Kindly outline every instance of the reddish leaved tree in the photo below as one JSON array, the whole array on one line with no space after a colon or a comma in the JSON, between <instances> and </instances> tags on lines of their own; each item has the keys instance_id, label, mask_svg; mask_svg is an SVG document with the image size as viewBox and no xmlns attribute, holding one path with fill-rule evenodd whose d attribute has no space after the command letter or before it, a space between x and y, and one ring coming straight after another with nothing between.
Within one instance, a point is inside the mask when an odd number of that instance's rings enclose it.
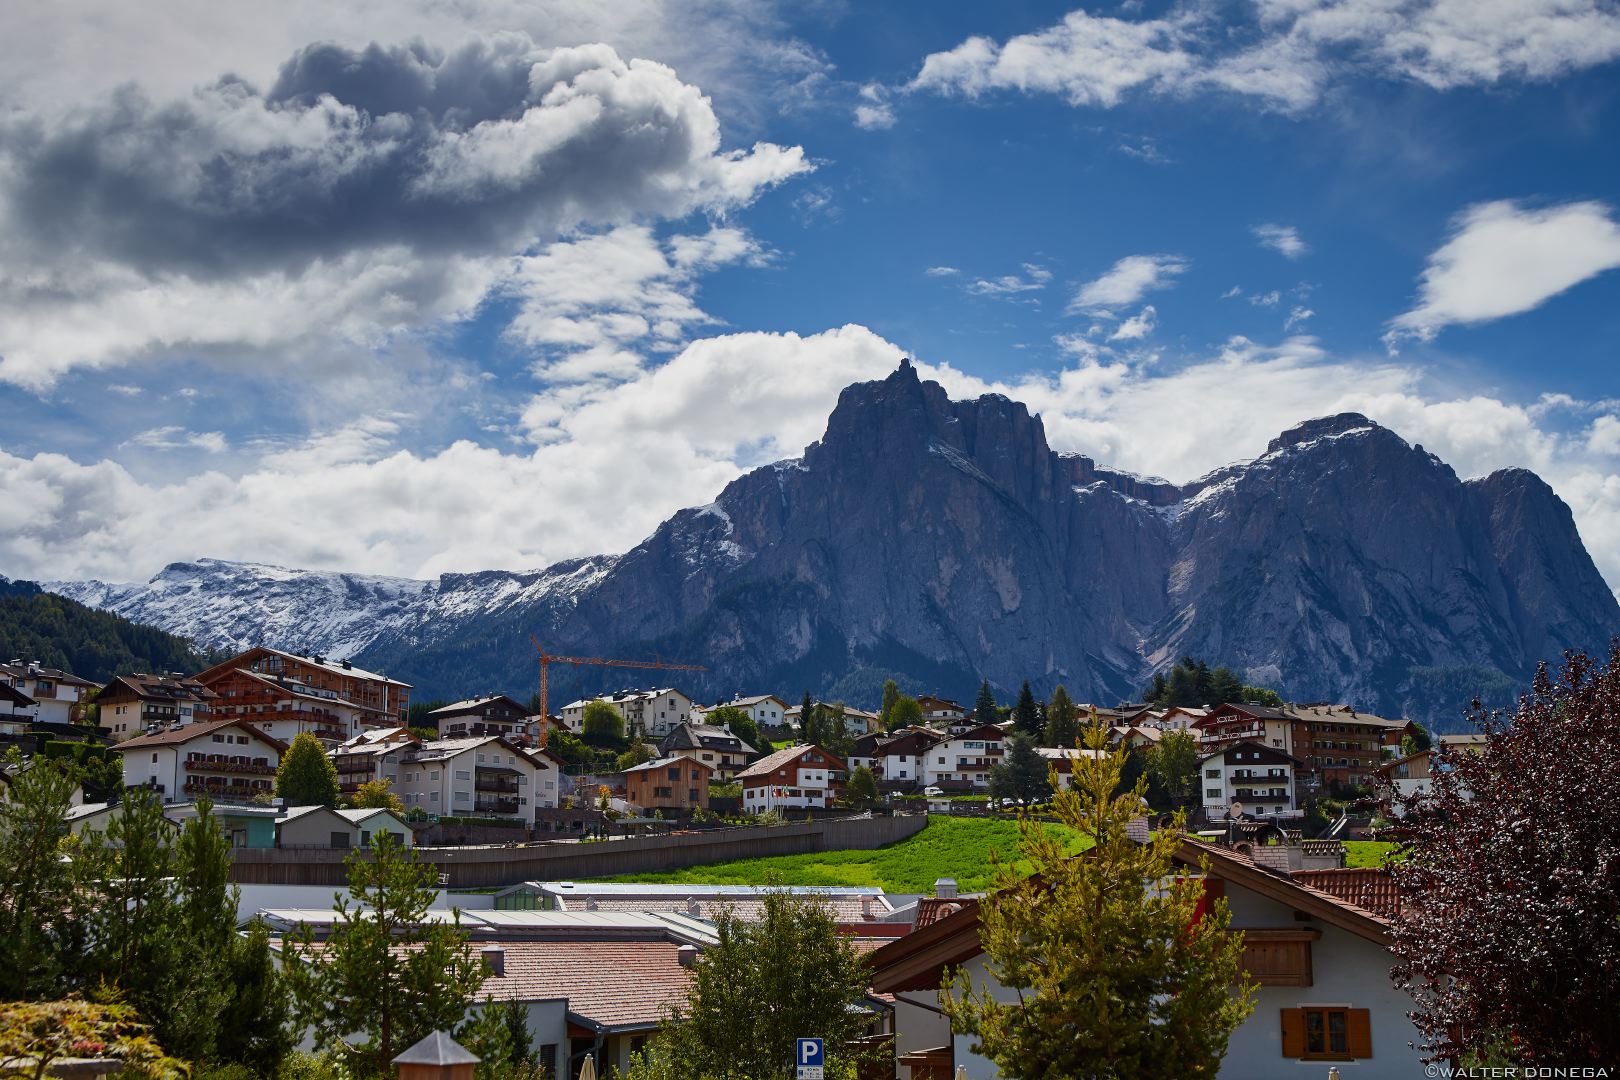
<instances>
[{"instance_id":1,"label":"reddish leaved tree","mask_svg":"<svg viewBox=\"0 0 1620 1080\"><path fill-rule=\"evenodd\" d=\"M1514 714L1486 712L1475 701L1471 717L1489 737L1481 753L1435 750L1431 793L1394 800L1406 827L1400 857L1392 868L1403 904L1394 929L1395 979L1416 1001L1413 1019L1424 1034L1424 1051L1437 1058L1484 1051L1523 1064L1591 1065L1620 1063L1620 819L1620 644L1616 640L1605 667L1584 654L1569 653L1555 680L1544 664Z\"/></svg>"}]
</instances>

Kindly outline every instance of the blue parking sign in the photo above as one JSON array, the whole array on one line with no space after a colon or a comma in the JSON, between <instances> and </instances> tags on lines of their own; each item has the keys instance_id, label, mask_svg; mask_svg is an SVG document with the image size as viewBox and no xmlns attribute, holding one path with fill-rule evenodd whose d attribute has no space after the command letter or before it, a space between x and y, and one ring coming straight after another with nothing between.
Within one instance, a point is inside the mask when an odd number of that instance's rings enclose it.
<instances>
[{"instance_id":1,"label":"blue parking sign","mask_svg":"<svg viewBox=\"0 0 1620 1080\"><path fill-rule=\"evenodd\" d=\"M801 1038L796 1041L796 1080L823 1080L824 1072L824 1044L822 1038Z\"/></svg>"}]
</instances>

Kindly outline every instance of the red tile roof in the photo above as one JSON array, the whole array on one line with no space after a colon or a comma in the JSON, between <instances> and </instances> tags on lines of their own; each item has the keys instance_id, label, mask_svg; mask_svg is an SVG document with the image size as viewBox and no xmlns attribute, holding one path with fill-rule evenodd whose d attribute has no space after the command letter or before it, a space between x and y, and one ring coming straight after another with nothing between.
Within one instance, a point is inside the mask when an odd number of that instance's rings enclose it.
<instances>
[{"instance_id":1,"label":"red tile roof","mask_svg":"<svg viewBox=\"0 0 1620 1080\"><path fill-rule=\"evenodd\" d=\"M488 977L478 995L479 1000L515 1000L522 1001L567 999L569 1013L602 1028L623 1028L661 1024L670 1009L685 1002L692 973L679 963L678 944L662 941L614 942L568 941L501 941L505 953L505 975ZM477 951L493 943L474 942L470 947Z\"/></svg>"},{"instance_id":2,"label":"red tile roof","mask_svg":"<svg viewBox=\"0 0 1620 1080\"><path fill-rule=\"evenodd\" d=\"M208 735L225 728L235 727L255 737L273 748L279 753L285 752L288 746L241 719L235 718L188 724L172 730L167 729L150 735L142 735L114 745L110 748L118 752L155 746L183 744L203 735Z\"/></svg>"},{"instance_id":3,"label":"red tile roof","mask_svg":"<svg viewBox=\"0 0 1620 1080\"><path fill-rule=\"evenodd\" d=\"M1383 868L1341 868L1332 869L1299 870L1292 873L1293 880L1319 891L1328 893L1364 909L1386 917L1398 915L1400 910L1400 899L1392 875Z\"/></svg>"}]
</instances>

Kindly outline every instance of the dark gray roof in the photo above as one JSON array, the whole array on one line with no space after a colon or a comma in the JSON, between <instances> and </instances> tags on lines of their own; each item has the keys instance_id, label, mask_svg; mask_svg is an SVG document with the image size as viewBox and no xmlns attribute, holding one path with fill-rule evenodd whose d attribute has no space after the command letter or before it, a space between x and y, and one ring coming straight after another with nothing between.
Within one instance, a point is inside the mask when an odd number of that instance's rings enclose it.
<instances>
[{"instance_id":1,"label":"dark gray roof","mask_svg":"<svg viewBox=\"0 0 1620 1080\"><path fill-rule=\"evenodd\" d=\"M460 1045L445 1031L438 1029L393 1059L393 1064L416 1064L436 1066L447 1066L463 1064L478 1064L481 1059Z\"/></svg>"}]
</instances>

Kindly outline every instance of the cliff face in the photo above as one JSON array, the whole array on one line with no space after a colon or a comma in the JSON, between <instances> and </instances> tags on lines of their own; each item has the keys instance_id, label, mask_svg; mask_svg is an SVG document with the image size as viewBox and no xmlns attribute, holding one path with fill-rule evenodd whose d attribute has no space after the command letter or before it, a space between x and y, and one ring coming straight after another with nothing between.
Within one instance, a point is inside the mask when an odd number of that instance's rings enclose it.
<instances>
[{"instance_id":1,"label":"cliff face","mask_svg":"<svg viewBox=\"0 0 1620 1080\"><path fill-rule=\"evenodd\" d=\"M570 561L538 572L447 575L434 584L311 574L297 583L325 613L302 627L342 626L344 643L371 613L360 661L416 681L425 696L532 687L530 632L561 653L695 660L711 671L677 680L701 698L762 689L875 701L883 679L963 695L984 677L1011 693L1025 677L1042 693L1063 682L1077 699L1109 702L1137 694L1154 669L1186 653L1237 665L1296 700L1332 699L1443 722L1476 694L1508 700L1536 664L1568 647L1599 648L1620 628L1620 608L1583 548L1568 508L1534 474L1514 469L1464 483L1441 461L1356 413L1311 420L1281 434L1261 457L1180 486L1100 467L1088 458L1051 452L1039 417L1001 396L956 403L905 365L886 379L845 388L821 439L797 459L759 468L728 485L711 505L679 511L627 554ZM269 640L297 621L282 577L275 619L256 620L251 594L266 589L262 567L217 591L241 612L234 629ZM564 695L660 677L554 668ZM164 622L147 586L75 586L117 610L142 603ZM172 598L186 592L170 582L159 589L175 622L187 618Z\"/></svg>"}]
</instances>

